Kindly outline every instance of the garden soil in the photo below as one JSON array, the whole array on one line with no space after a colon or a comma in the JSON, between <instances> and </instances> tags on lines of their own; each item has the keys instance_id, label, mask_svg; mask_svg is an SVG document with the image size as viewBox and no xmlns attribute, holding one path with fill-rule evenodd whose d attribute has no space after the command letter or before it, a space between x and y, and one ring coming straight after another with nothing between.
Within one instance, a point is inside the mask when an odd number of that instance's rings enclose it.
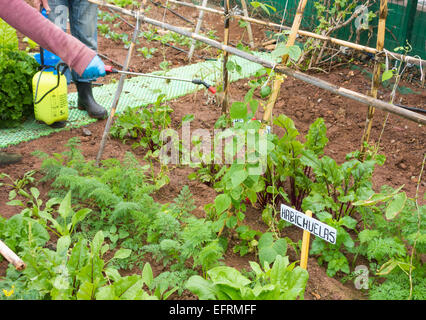
<instances>
[{"instance_id":1,"label":"garden soil","mask_svg":"<svg viewBox=\"0 0 426 320\"><path fill-rule=\"evenodd\" d=\"M346 154L359 149L364 128L367 111L367 106L339 96L292 78L287 78L282 85L280 95L274 110L274 117L284 113L293 120L302 137L307 133L310 125L319 117L324 118L329 141L324 153L336 160L339 164L345 161ZM417 184L426 144L426 132L424 126L394 115L390 114L381 139L380 152L386 156L386 163L375 170L372 183L377 192L383 184L394 188L404 185L403 189L409 197L414 197L418 185L420 198L422 203L426 184L424 178ZM86 159L95 159L107 120L102 120L83 127L59 132L28 142L6 148L1 151L16 152L23 155L23 162L3 167L0 170L14 178L22 177L27 171L40 169L41 160L30 154L37 149L50 154L63 152L65 143L72 137L80 137L81 147ZM352 280L342 281L344 274L338 273L335 278L327 277L325 266L320 266L314 257L310 257L308 263L309 279L305 296L306 300L343 300L368 299L366 293L356 289ZM222 112L211 94L202 90L193 94L168 102L173 109L172 118L172 127L179 131L178 126L185 114L193 114L195 118L191 125L192 129L201 128L213 131L214 124ZM156 202L167 203L177 196L184 185L188 185L193 195L197 208L192 212L199 217L204 217L204 205L214 201L216 194L214 189L198 181L192 181L187 178L193 169L183 166L179 166L169 171L170 183L153 195ZM371 81L363 70L372 71L372 65L360 60L349 65L333 68L331 72L312 74L331 83L365 94L370 90ZM152 59L144 59L142 55L134 54L131 61L132 71L148 73L158 70L164 54L167 60L175 67L187 64L186 55L170 48L165 49L157 42L147 42L141 39L141 46L159 48ZM419 82L403 80L401 85L412 90L410 94L397 94L395 103L423 109L426 104L426 90L420 86ZM112 157L122 159L126 151L133 151L142 163L143 150L131 149L131 141L124 145L120 140L108 139L103 155L103 159ZM123 64L127 51L123 45L99 36L99 53ZM249 268L249 262L256 259L252 253L242 257L233 253L231 244L225 256L225 263L238 269ZM267 229L261 218L261 209L249 206L245 222L255 229L263 232ZM19 208L6 205L10 189L4 185L0 190L0 215L7 218L20 212ZM152 6L147 16L185 27L185 22L168 12L164 15L164 10ZM230 91L231 99L241 101L249 88L246 78L231 84ZM376 109L371 136L371 143L379 139L386 113ZM216 34L221 40L223 32L222 22L215 15L206 13L204 26L210 30L216 30ZM281 236L297 241L302 238L302 230L289 226L282 231ZM236 21L232 21L230 38L235 45L241 38L242 32ZM195 21L198 14L190 8L179 7L173 9L188 18ZM265 41L265 30L253 24L256 44ZM47 199L49 182L37 184L42 198ZM378 98L388 101L391 90L380 88ZM182 296L172 294L171 299L196 299L192 294L185 292ZM100 84L118 80L117 74L97 80ZM196 50L197 55L217 55L216 50ZM155 275L165 271L162 266L151 261ZM8 264L4 260L0 264L0 277L4 276ZM132 29L123 22L120 27L130 36ZM288 252L291 262L299 259L289 247ZM122 272L128 274L141 271L136 269ZM354 265L369 263L358 259ZM75 86L71 84L68 91L75 91ZM280 135L279 129L273 128L274 132ZM36 173L35 178L41 178L41 173ZM195 58L192 63L203 60ZM112 64L105 59L105 64ZM244 41L248 39L244 33Z\"/></svg>"}]
</instances>

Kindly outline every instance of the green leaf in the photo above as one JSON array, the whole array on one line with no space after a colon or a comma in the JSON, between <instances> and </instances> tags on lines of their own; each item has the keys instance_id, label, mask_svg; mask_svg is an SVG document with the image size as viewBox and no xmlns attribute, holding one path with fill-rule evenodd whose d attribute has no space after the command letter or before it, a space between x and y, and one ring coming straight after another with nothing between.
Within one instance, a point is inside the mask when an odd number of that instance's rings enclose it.
<instances>
[{"instance_id":1,"label":"green leaf","mask_svg":"<svg viewBox=\"0 0 426 320\"><path fill-rule=\"evenodd\" d=\"M63 275L58 275L53 282L53 287L59 290L67 290L70 286L69 281L67 277Z\"/></svg>"},{"instance_id":2,"label":"green leaf","mask_svg":"<svg viewBox=\"0 0 426 320\"><path fill-rule=\"evenodd\" d=\"M274 235L270 232L263 233L259 240L258 245L259 249L261 248L268 247L272 247L274 241L273 236ZM264 264L262 263L261 263L262 265Z\"/></svg>"},{"instance_id":3,"label":"green leaf","mask_svg":"<svg viewBox=\"0 0 426 320\"><path fill-rule=\"evenodd\" d=\"M110 234L109 237L112 243L115 244L118 240L119 236L116 234Z\"/></svg>"},{"instance_id":4,"label":"green leaf","mask_svg":"<svg viewBox=\"0 0 426 320\"><path fill-rule=\"evenodd\" d=\"M93 210L86 208L84 208L75 213L72 217L72 226L74 227L77 223L82 221L87 215L87 214L91 212Z\"/></svg>"},{"instance_id":5,"label":"green leaf","mask_svg":"<svg viewBox=\"0 0 426 320\"><path fill-rule=\"evenodd\" d=\"M58 212L63 219L66 220L67 217L71 215L72 211L71 202L71 192L70 190L61 202L59 207Z\"/></svg>"},{"instance_id":6,"label":"green leaf","mask_svg":"<svg viewBox=\"0 0 426 320\"><path fill-rule=\"evenodd\" d=\"M126 238L130 235L129 232L123 229L120 229L119 234L119 238L122 239Z\"/></svg>"},{"instance_id":7,"label":"green leaf","mask_svg":"<svg viewBox=\"0 0 426 320\"><path fill-rule=\"evenodd\" d=\"M139 275L132 275L130 276L124 277L115 282L113 286L114 286L115 295L121 300L141 300L144 293L142 289L143 285L143 281Z\"/></svg>"},{"instance_id":8,"label":"green leaf","mask_svg":"<svg viewBox=\"0 0 426 320\"><path fill-rule=\"evenodd\" d=\"M287 249L287 243L285 239L279 239L275 241L271 232L265 232L260 238L258 243L259 257L260 264L262 265L266 262L269 264L275 261L275 260L278 255L285 256Z\"/></svg>"},{"instance_id":9,"label":"green leaf","mask_svg":"<svg viewBox=\"0 0 426 320\"><path fill-rule=\"evenodd\" d=\"M228 62L227 60L226 67L227 70L233 72L231 71L235 70L235 63L229 60Z\"/></svg>"},{"instance_id":10,"label":"green leaf","mask_svg":"<svg viewBox=\"0 0 426 320\"><path fill-rule=\"evenodd\" d=\"M408 271L410 267L410 264L403 261L397 260L392 258L381 266L376 275L381 275L381 276L389 274L394 268L398 266L399 267L403 270L406 271Z\"/></svg>"},{"instance_id":11,"label":"green leaf","mask_svg":"<svg viewBox=\"0 0 426 320\"><path fill-rule=\"evenodd\" d=\"M111 285L112 286L108 286L100 288L96 294L96 299L99 300L118 300L118 299L115 293L114 287Z\"/></svg>"},{"instance_id":12,"label":"green leaf","mask_svg":"<svg viewBox=\"0 0 426 320\"><path fill-rule=\"evenodd\" d=\"M288 54L289 53L289 49L288 48L285 44L285 43L280 42L276 47L271 53L272 57L275 59L283 56Z\"/></svg>"},{"instance_id":13,"label":"green leaf","mask_svg":"<svg viewBox=\"0 0 426 320\"><path fill-rule=\"evenodd\" d=\"M327 129L324 123L324 118L318 118L310 127L308 134L305 137L306 141L304 145L306 149L307 148L313 151L318 155L323 153L324 148L328 142L328 137L327 139L326 133Z\"/></svg>"},{"instance_id":14,"label":"green leaf","mask_svg":"<svg viewBox=\"0 0 426 320\"><path fill-rule=\"evenodd\" d=\"M358 222L358 221L348 216L344 216L340 221L342 224L343 225L350 229L354 229L356 226Z\"/></svg>"},{"instance_id":15,"label":"green leaf","mask_svg":"<svg viewBox=\"0 0 426 320\"><path fill-rule=\"evenodd\" d=\"M396 195L394 197L387 207L385 213L386 218L389 220L393 219L402 211L405 206L407 199L406 192L401 192L403 193L399 193Z\"/></svg>"},{"instance_id":16,"label":"green leaf","mask_svg":"<svg viewBox=\"0 0 426 320\"><path fill-rule=\"evenodd\" d=\"M378 230L374 230L364 229L358 234L358 238L359 238L361 244L366 243L367 243L373 239L380 236L380 232Z\"/></svg>"},{"instance_id":17,"label":"green leaf","mask_svg":"<svg viewBox=\"0 0 426 320\"><path fill-rule=\"evenodd\" d=\"M9 193L9 200L12 200L16 197L17 193L16 195L16 190L11 190Z\"/></svg>"},{"instance_id":18,"label":"green leaf","mask_svg":"<svg viewBox=\"0 0 426 320\"><path fill-rule=\"evenodd\" d=\"M154 279L153 274L153 272L150 264L146 262L142 271L142 277L143 283L144 283L149 287L151 287L152 284Z\"/></svg>"},{"instance_id":19,"label":"green leaf","mask_svg":"<svg viewBox=\"0 0 426 320\"><path fill-rule=\"evenodd\" d=\"M101 230L97 232L93 239L91 247L92 249L92 253L96 255L97 254L99 254L101 247L104 241L104 236L102 230Z\"/></svg>"},{"instance_id":20,"label":"green leaf","mask_svg":"<svg viewBox=\"0 0 426 320\"><path fill-rule=\"evenodd\" d=\"M30 190L31 193L35 199L39 199L38 198L40 194L39 190L37 188L33 187L31 187Z\"/></svg>"},{"instance_id":21,"label":"green leaf","mask_svg":"<svg viewBox=\"0 0 426 320\"><path fill-rule=\"evenodd\" d=\"M289 50L288 51L289 58L294 61L297 61L300 57L302 52L299 46L295 45L288 47Z\"/></svg>"},{"instance_id":22,"label":"green leaf","mask_svg":"<svg viewBox=\"0 0 426 320\"><path fill-rule=\"evenodd\" d=\"M234 171L231 176L232 188L235 188L244 182L248 176L248 172L246 170L242 169L236 171Z\"/></svg>"},{"instance_id":23,"label":"green leaf","mask_svg":"<svg viewBox=\"0 0 426 320\"><path fill-rule=\"evenodd\" d=\"M121 277L121 276L117 269L110 267L109 267L105 269L105 273L109 279L112 279L114 281L118 281Z\"/></svg>"},{"instance_id":24,"label":"green leaf","mask_svg":"<svg viewBox=\"0 0 426 320\"><path fill-rule=\"evenodd\" d=\"M65 236L64 236L58 239L56 249L56 251L60 254L66 253L71 243L71 239L69 235Z\"/></svg>"},{"instance_id":25,"label":"green leaf","mask_svg":"<svg viewBox=\"0 0 426 320\"><path fill-rule=\"evenodd\" d=\"M225 266L219 266L211 269L207 272L209 276L215 285L220 284L228 286L232 288L239 289L251 283L251 281L245 277L237 270L231 267Z\"/></svg>"},{"instance_id":26,"label":"green leaf","mask_svg":"<svg viewBox=\"0 0 426 320\"><path fill-rule=\"evenodd\" d=\"M216 213L219 214L220 214L226 210L228 209L231 204L231 198L226 194L221 194L216 197L214 202L215 202Z\"/></svg>"},{"instance_id":27,"label":"green leaf","mask_svg":"<svg viewBox=\"0 0 426 320\"><path fill-rule=\"evenodd\" d=\"M24 203L23 205L22 201L15 199L16 200L9 201L5 204L12 206L20 206L24 207Z\"/></svg>"},{"instance_id":28,"label":"green leaf","mask_svg":"<svg viewBox=\"0 0 426 320\"><path fill-rule=\"evenodd\" d=\"M266 247L262 248L259 248L259 260L261 264L265 263L266 262L269 264L273 262L275 259L277 255L277 252L271 247Z\"/></svg>"},{"instance_id":29,"label":"green leaf","mask_svg":"<svg viewBox=\"0 0 426 320\"><path fill-rule=\"evenodd\" d=\"M43 247L47 242L50 238L49 234L45 228L45 227L36 221L31 219L32 220L28 223L31 223L31 230L33 238L33 239L38 246Z\"/></svg>"},{"instance_id":30,"label":"green leaf","mask_svg":"<svg viewBox=\"0 0 426 320\"><path fill-rule=\"evenodd\" d=\"M283 57L288 55L288 56L291 60L296 61L300 58L302 52L299 46L295 45L291 46L287 46L285 42L280 42L272 52L271 55L275 58Z\"/></svg>"},{"instance_id":31,"label":"green leaf","mask_svg":"<svg viewBox=\"0 0 426 320\"><path fill-rule=\"evenodd\" d=\"M80 300L92 300L95 295L95 285L92 283L88 281L86 281L82 283L82 284L79 288L78 292L77 293L77 299Z\"/></svg>"},{"instance_id":32,"label":"green leaf","mask_svg":"<svg viewBox=\"0 0 426 320\"><path fill-rule=\"evenodd\" d=\"M312 192L309 196L303 199L302 203L302 207L303 211L311 210L313 212L318 212L317 215L324 210L325 206L325 202L323 197L320 193Z\"/></svg>"},{"instance_id":33,"label":"green leaf","mask_svg":"<svg viewBox=\"0 0 426 320\"><path fill-rule=\"evenodd\" d=\"M392 78L394 74L393 70L391 69L389 70L385 70L387 71L383 72L382 77L382 82L383 82Z\"/></svg>"},{"instance_id":34,"label":"green leaf","mask_svg":"<svg viewBox=\"0 0 426 320\"><path fill-rule=\"evenodd\" d=\"M0 19L0 48L7 48L15 50L18 50L18 44L19 46L16 30L9 25L4 20Z\"/></svg>"},{"instance_id":35,"label":"green leaf","mask_svg":"<svg viewBox=\"0 0 426 320\"><path fill-rule=\"evenodd\" d=\"M113 259L125 259L131 255L132 250L123 248L121 248L115 252Z\"/></svg>"},{"instance_id":36,"label":"green leaf","mask_svg":"<svg viewBox=\"0 0 426 320\"><path fill-rule=\"evenodd\" d=\"M292 140L299 135L299 133L295 126L295 125L292 119L282 114L281 114L276 118L274 119L273 123L278 126L286 130L286 138L291 141Z\"/></svg>"},{"instance_id":37,"label":"green leaf","mask_svg":"<svg viewBox=\"0 0 426 320\"><path fill-rule=\"evenodd\" d=\"M182 122L190 122L194 120L195 118L193 114L189 114L185 115L182 119Z\"/></svg>"},{"instance_id":38,"label":"green leaf","mask_svg":"<svg viewBox=\"0 0 426 320\"><path fill-rule=\"evenodd\" d=\"M395 196L403 187L404 186L400 186L400 187L396 189L390 193L375 193L366 199L362 200L359 200L353 203L354 206L370 206L375 205L380 202L385 202L389 200Z\"/></svg>"},{"instance_id":39,"label":"green leaf","mask_svg":"<svg viewBox=\"0 0 426 320\"><path fill-rule=\"evenodd\" d=\"M274 244L273 245L273 249L278 253L276 254L280 255L284 256L287 252L287 241L283 238L279 238L281 239L276 240Z\"/></svg>"},{"instance_id":40,"label":"green leaf","mask_svg":"<svg viewBox=\"0 0 426 320\"><path fill-rule=\"evenodd\" d=\"M261 2L257 1L253 1L249 3L255 8L261 7L269 16L270 14L269 9L274 10L272 11L276 12L276 8L268 4L265 4Z\"/></svg>"},{"instance_id":41,"label":"green leaf","mask_svg":"<svg viewBox=\"0 0 426 320\"><path fill-rule=\"evenodd\" d=\"M86 247L86 242L83 238L75 244L71 252L71 254L68 263L68 268L73 275L77 273L86 263L89 255L87 245Z\"/></svg>"},{"instance_id":42,"label":"green leaf","mask_svg":"<svg viewBox=\"0 0 426 320\"><path fill-rule=\"evenodd\" d=\"M255 272L256 276L256 277L260 277L263 273L259 264L255 262L251 261L249 261L249 263L251 267L251 269Z\"/></svg>"},{"instance_id":43,"label":"green leaf","mask_svg":"<svg viewBox=\"0 0 426 320\"><path fill-rule=\"evenodd\" d=\"M216 300L215 291L215 287L212 283L197 275L193 275L195 276L191 276L185 284L185 288L187 289L196 295L197 295L200 300Z\"/></svg>"},{"instance_id":44,"label":"green leaf","mask_svg":"<svg viewBox=\"0 0 426 320\"><path fill-rule=\"evenodd\" d=\"M230 111L230 115L231 119L241 119L245 120L247 117L247 107L246 103L242 102L234 102L231 106Z\"/></svg>"}]
</instances>

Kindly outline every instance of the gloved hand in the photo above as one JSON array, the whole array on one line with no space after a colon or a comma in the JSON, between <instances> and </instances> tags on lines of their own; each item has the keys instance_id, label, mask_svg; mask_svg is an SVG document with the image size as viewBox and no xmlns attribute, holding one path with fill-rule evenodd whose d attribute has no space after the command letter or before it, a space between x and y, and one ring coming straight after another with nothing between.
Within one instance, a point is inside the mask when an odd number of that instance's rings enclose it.
<instances>
[{"instance_id":1,"label":"gloved hand","mask_svg":"<svg viewBox=\"0 0 426 320\"><path fill-rule=\"evenodd\" d=\"M105 76L106 74L105 70L105 66L102 60L96 55L89 64L86 68L82 75L83 78L88 79L94 79Z\"/></svg>"},{"instance_id":2,"label":"gloved hand","mask_svg":"<svg viewBox=\"0 0 426 320\"><path fill-rule=\"evenodd\" d=\"M40 8L43 7L46 9L47 14L49 14L51 10L48 3L48 0L33 0L34 7L39 11L40 11Z\"/></svg>"}]
</instances>

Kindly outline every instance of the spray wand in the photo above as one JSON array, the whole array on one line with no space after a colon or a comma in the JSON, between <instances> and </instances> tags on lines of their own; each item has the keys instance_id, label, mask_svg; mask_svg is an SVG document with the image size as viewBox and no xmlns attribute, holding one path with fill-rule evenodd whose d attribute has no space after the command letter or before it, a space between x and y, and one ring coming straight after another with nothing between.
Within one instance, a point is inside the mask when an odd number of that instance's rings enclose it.
<instances>
[{"instance_id":1,"label":"spray wand","mask_svg":"<svg viewBox=\"0 0 426 320\"><path fill-rule=\"evenodd\" d=\"M181 78L169 77L157 75L141 73L126 71L118 70L113 68L112 66L106 65L105 68L105 72L108 74L113 73L117 73L131 75L142 76L161 79L188 82L198 85L202 85L206 87L212 94L216 94L216 88L210 85L204 81L199 79L185 79Z\"/></svg>"}]
</instances>

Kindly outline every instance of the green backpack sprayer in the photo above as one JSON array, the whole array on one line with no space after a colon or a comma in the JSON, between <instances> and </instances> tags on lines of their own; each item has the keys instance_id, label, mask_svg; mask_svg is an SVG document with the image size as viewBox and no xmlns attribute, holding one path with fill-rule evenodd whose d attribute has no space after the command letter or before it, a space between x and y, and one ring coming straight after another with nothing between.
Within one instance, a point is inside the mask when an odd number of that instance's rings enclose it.
<instances>
[{"instance_id":1,"label":"green backpack sprayer","mask_svg":"<svg viewBox=\"0 0 426 320\"><path fill-rule=\"evenodd\" d=\"M40 53L35 55L35 58L40 65L41 69L34 76L32 81L35 119L43 122L54 127L61 127L65 126L65 122L68 118L67 80L64 74L68 67L65 63L61 62L59 57L52 53L40 47ZM46 10L42 8L42 14L47 18Z\"/></svg>"}]
</instances>

